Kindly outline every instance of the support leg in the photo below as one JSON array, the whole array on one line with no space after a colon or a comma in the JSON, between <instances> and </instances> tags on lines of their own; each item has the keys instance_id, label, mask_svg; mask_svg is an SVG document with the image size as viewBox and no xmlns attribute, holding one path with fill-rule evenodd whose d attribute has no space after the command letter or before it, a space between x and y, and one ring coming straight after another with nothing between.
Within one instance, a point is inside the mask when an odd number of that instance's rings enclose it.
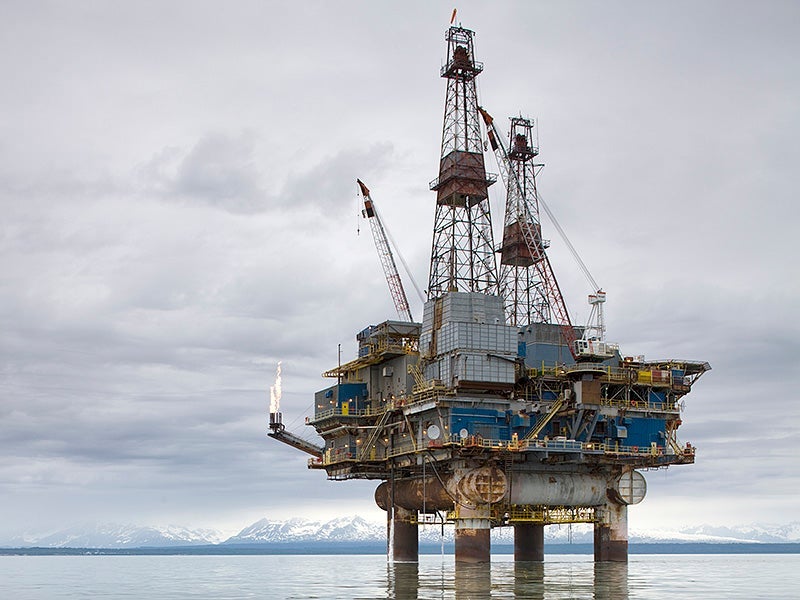
<instances>
[{"instance_id":1,"label":"support leg","mask_svg":"<svg viewBox=\"0 0 800 600\"><path fill-rule=\"evenodd\" d=\"M540 524L530 523L520 523L514 525L514 557L516 562L531 562L544 560L544 526Z\"/></svg>"},{"instance_id":2,"label":"support leg","mask_svg":"<svg viewBox=\"0 0 800 600\"><path fill-rule=\"evenodd\" d=\"M594 558L596 562L627 562L628 556L627 506L610 503L598 511L601 519L594 525Z\"/></svg>"},{"instance_id":3,"label":"support leg","mask_svg":"<svg viewBox=\"0 0 800 600\"><path fill-rule=\"evenodd\" d=\"M461 507L455 525L455 561L462 563L475 563L490 562L491 547L490 536L490 521L488 508L469 509Z\"/></svg>"},{"instance_id":4,"label":"support leg","mask_svg":"<svg viewBox=\"0 0 800 600\"><path fill-rule=\"evenodd\" d=\"M419 553L418 530L418 525L411 522L411 518L416 516L416 511L406 509L399 507L394 507L392 544L392 557L394 562L417 562Z\"/></svg>"}]
</instances>

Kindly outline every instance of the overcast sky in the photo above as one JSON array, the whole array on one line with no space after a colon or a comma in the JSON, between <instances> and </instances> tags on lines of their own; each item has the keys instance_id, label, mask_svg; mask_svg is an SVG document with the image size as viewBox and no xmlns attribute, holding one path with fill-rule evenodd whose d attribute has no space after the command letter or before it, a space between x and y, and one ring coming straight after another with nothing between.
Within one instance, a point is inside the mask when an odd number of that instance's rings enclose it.
<instances>
[{"instance_id":1,"label":"overcast sky","mask_svg":"<svg viewBox=\"0 0 800 600\"><path fill-rule=\"evenodd\" d=\"M315 391L330 384L319 375L336 364L338 343L346 360L355 357L357 330L395 315L367 224L359 219L356 177L364 179L421 287L426 284L435 198L427 183L437 176L445 84L439 76L452 4L433 2L137 2L3 2L0 8L0 444L0 535L90 520L213 527L232 533L262 517L363 515L381 520L369 482L327 482L323 473L306 469L307 456L266 437L269 394L278 361L283 361L283 420L302 435ZM478 81L481 102L507 130L507 116L523 113L540 119L540 190L607 295L608 336L626 355L707 360L714 366L687 398L679 437L698 446L697 464L647 473L649 497L629 514L631 527L795 521L800 484L798 370L798 217L800 6L795 2L458 2L459 22L476 31L476 57L486 65ZM586 320L588 286L548 220L542 219L554 268L575 321ZM502 188L492 187L494 219L500 223ZM421 318L421 302L411 293L412 311Z\"/></svg>"}]
</instances>

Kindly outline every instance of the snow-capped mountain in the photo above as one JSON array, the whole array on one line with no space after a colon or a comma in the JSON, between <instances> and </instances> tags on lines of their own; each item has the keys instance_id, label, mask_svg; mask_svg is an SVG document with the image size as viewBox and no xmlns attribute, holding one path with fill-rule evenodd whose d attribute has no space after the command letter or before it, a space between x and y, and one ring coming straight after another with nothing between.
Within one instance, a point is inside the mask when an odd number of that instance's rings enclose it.
<instances>
[{"instance_id":1,"label":"snow-capped mountain","mask_svg":"<svg viewBox=\"0 0 800 600\"><path fill-rule=\"evenodd\" d=\"M223 540L223 535L214 530L194 529L174 526L158 527L112 524L83 524L45 534L28 534L14 538L1 545L7 547L86 548L127 548L150 547L170 547L215 544Z\"/></svg>"},{"instance_id":2,"label":"snow-capped mountain","mask_svg":"<svg viewBox=\"0 0 800 600\"><path fill-rule=\"evenodd\" d=\"M364 542L381 541L385 540L386 526L382 523L370 522L358 516L336 518L329 521L316 521L299 518L290 519L286 521L262 519L246 528L223 543L230 544L248 544L294 542L330 542L335 541Z\"/></svg>"},{"instance_id":3,"label":"snow-capped mountain","mask_svg":"<svg viewBox=\"0 0 800 600\"><path fill-rule=\"evenodd\" d=\"M732 538L739 542L743 540L766 543L800 543L800 522L794 522L783 525L772 525L754 524L731 527L703 525L681 529L681 533L694 536L706 536L716 538Z\"/></svg>"},{"instance_id":4,"label":"snow-capped mountain","mask_svg":"<svg viewBox=\"0 0 800 600\"><path fill-rule=\"evenodd\" d=\"M177 527L157 527L111 524L75 526L46 534L20 536L0 542L0 547L87 548L108 548L173 547L221 544L225 545L302 543L306 544L339 542L350 543L386 544L386 522L369 521L359 516L348 516L325 521L296 518L285 520L262 519L243 529L236 535L226 539L218 531ZM705 525L686 527L676 530L629 530L630 543L800 543L800 521L783 525L756 524L726 527ZM593 541L593 530L590 524L552 525L545 529L545 541L552 544L587 544ZM420 544L451 544L455 535L452 525L445 526L443 532L440 525L424 525L419 528ZM513 544L513 528L506 527L492 530L493 544Z\"/></svg>"}]
</instances>

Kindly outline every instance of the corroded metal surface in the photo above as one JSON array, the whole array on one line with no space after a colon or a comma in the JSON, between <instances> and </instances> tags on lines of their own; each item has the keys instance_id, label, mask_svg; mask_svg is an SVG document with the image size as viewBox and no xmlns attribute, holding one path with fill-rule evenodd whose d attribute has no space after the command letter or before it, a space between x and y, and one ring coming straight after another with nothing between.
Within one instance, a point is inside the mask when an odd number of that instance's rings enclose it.
<instances>
[{"instance_id":1,"label":"corroded metal surface","mask_svg":"<svg viewBox=\"0 0 800 600\"><path fill-rule=\"evenodd\" d=\"M504 498L508 490L506 474L495 466L485 466L475 469L470 469L460 474L456 485L458 497L473 503L485 503L492 504L498 502Z\"/></svg>"},{"instance_id":2,"label":"corroded metal surface","mask_svg":"<svg viewBox=\"0 0 800 600\"><path fill-rule=\"evenodd\" d=\"M612 486L609 489L609 494L614 501L622 504L631 505L640 503L645 497L647 490L646 480L642 474L635 470L631 470L626 472L614 481Z\"/></svg>"},{"instance_id":3,"label":"corroded metal surface","mask_svg":"<svg viewBox=\"0 0 800 600\"><path fill-rule=\"evenodd\" d=\"M392 548L392 557L395 562L417 562L419 553L418 544L418 526L411 522L411 517L414 516L416 511L409 511L395 506L393 523Z\"/></svg>"},{"instance_id":4,"label":"corroded metal surface","mask_svg":"<svg viewBox=\"0 0 800 600\"><path fill-rule=\"evenodd\" d=\"M511 504L526 505L574 506L593 506L604 504L606 500L607 479L599 475L560 473L527 473L523 474L514 474L510 497Z\"/></svg>"},{"instance_id":5,"label":"corroded metal surface","mask_svg":"<svg viewBox=\"0 0 800 600\"><path fill-rule=\"evenodd\" d=\"M596 562L628 562L628 537L627 514L627 505L609 503L599 511L601 515L601 522L596 523L594 529L594 557Z\"/></svg>"},{"instance_id":6,"label":"corroded metal surface","mask_svg":"<svg viewBox=\"0 0 800 600\"><path fill-rule=\"evenodd\" d=\"M448 476L444 480L445 486L435 477L396 481L394 485L394 501L397 506L412 510L453 510L455 497L468 505L493 504L506 500L512 505L557 506L598 506L606 503L609 484L606 476L575 473L512 473L513 485L509 485L509 480L503 471L495 467L488 466ZM377 505L386 511L391 502L391 484L385 481L376 488L375 498Z\"/></svg>"},{"instance_id":7,"label":"corroded metal surface","mask_svg":"<svg viewBox=\"0 0 800 600\"><path fill-rule=\"evenodd\" d=\"M597 562L628 562L628 540L614 540L610 539L610 528L603 526L597 526L594 532L594 560Z\"/></svg>"},{"instance_id":8,"label":"corroded metal surface","mask_svg":"<svg viewBox=\"0 0 800 600\"><path fill-rule=\"evenodd\" d=\"M490 561L490 529L476 529L470 528L462 529L457 526L455 533L455 561L458 563L481 563Z\"/></svg>"}]
</instances>

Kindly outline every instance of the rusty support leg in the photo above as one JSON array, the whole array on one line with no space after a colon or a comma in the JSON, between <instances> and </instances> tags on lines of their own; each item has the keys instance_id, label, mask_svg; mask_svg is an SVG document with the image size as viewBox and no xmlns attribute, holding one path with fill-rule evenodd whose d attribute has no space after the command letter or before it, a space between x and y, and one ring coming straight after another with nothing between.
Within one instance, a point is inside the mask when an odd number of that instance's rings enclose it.
<instances>
[{"instance_id":1,"label":"rusty support leg","mask_svg":"<svg viewBox=\"0 0 800 600\"><path fill-rule=\"evenodd\" d=\"M594 558L596 562L627 562L628 554L627 506L613 503L609 503L598 511L600 519L594 526Z\"/></svg>"},{"instance_id":2,"label":"rusty support leg","mask_svg":"<svg viewBox=\"0 0 800 600\"><path fill-rule=\"evenodd\" d=\"M392 547L392 559L396 562L418 562L418 525L411 522L411 518L416 516L416 511L406 509L396 506L394 509Z\"/></svg>"},{"instance_id":3,"label":"rusty support leg","mask_svg":"<svg viewBox=\"0 0 800 600\"><path fill-rule=\"evenodd\" d=\"M514 525L514 556L516 562L523 562L544 561L544 525L533 523L519 523Z\"/></svg>"},{"instance_id":4,"label":"rusty support leg","mask_svg":"<svg viewBox=\"0 0 800 600\"><path fill-rule=\"evenodd\" d=\"M475 563L490 562L491 545L490 538L490 514L488 508L469 509L461 507L455 523L455 561L462 563Z\"/></svg>"}]
</instances>

